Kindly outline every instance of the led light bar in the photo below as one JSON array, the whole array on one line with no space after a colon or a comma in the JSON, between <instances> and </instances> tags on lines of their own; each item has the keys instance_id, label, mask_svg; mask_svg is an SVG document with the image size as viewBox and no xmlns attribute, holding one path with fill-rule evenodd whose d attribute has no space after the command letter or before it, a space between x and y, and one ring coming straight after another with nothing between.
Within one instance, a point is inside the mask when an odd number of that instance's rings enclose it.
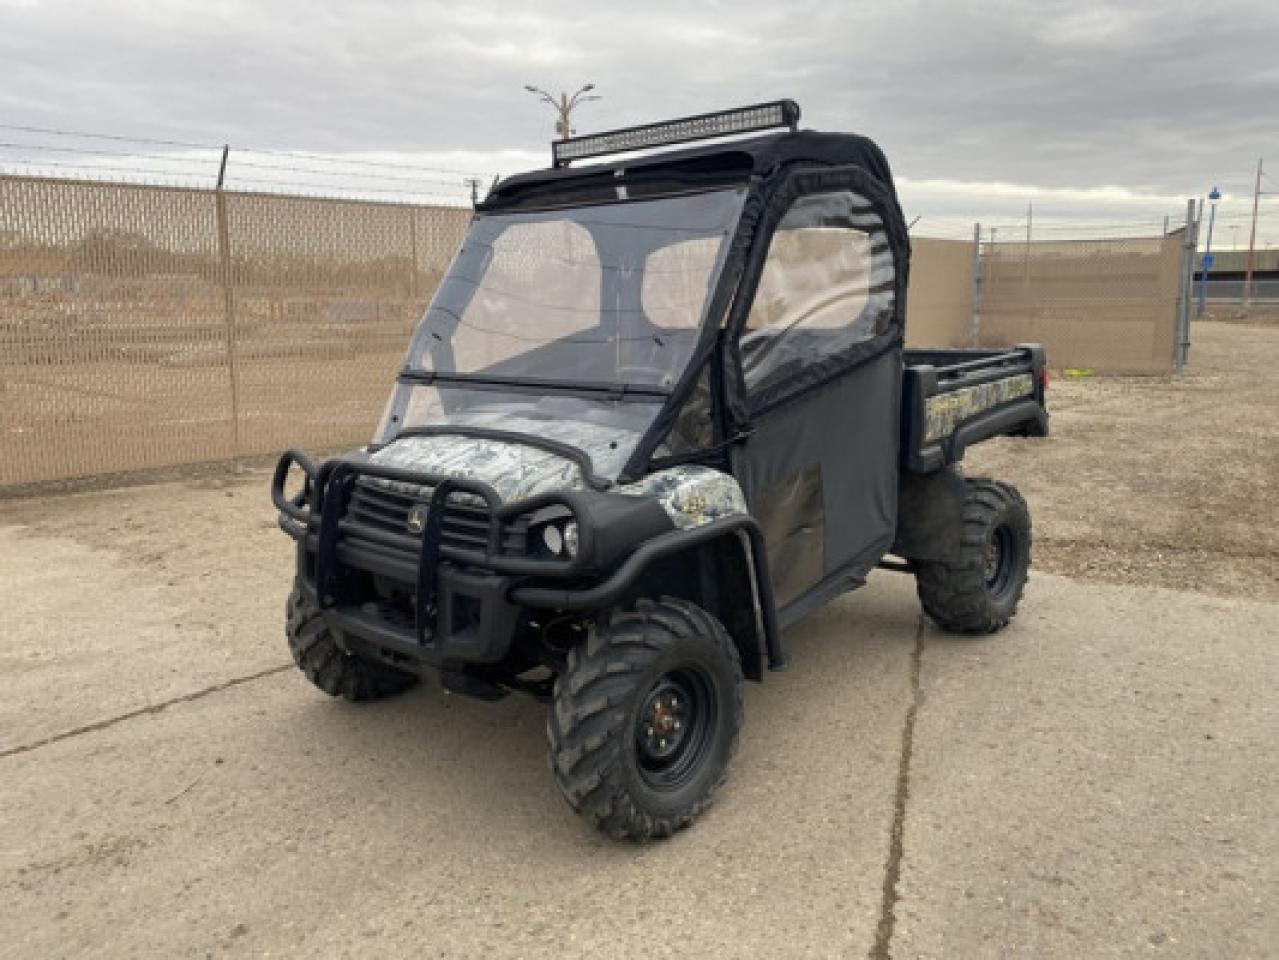
<instances>
[{"instance_id":1,"label":"led light bar","mask_svg":"<svg viewBox=\"0 0 1279 960\"><path fill-rule=\"evenodd\" d=\"M552 143L553 166L566 166L570 161L605 155L678 144L786 126L795 131L800 117L800 108L794 101L786 99L739 108L556 141Z\"/></svg>"}]
</instances>

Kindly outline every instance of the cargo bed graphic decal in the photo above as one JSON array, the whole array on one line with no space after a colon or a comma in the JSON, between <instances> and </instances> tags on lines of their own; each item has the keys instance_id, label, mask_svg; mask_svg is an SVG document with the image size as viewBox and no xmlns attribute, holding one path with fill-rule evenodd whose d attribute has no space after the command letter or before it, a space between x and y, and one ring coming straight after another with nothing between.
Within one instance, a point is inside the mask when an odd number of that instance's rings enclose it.
<instances>
[{"instance_id":1,"label":"cargo bed graphic decal","mask_svg":"<svg viewBox=\"0 0 1279 960\"><path fill-rule=\"evenodd\" d=\"M1034 389L1033 379L1029 373L965 388L931 397L925 403L926 429L924 442L932 442L950 434L962 422L984 411L1009 401L1031 395Z\"/></svg>"}]
</instances>

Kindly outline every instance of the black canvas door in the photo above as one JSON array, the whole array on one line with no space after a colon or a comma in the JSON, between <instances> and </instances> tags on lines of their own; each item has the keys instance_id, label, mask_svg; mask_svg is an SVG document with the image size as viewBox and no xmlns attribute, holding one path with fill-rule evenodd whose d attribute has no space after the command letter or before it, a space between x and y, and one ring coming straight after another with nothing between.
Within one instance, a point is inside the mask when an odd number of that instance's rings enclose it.
<instances>
[{"instance_id":1,"label":"black canvas door","mask_svg":"<svg viewBox=\"0 0 1279 960\"><path fill-rule=\"evenodd\" d=\"M897 300L901 293L895 251L877 203L854 189L827 189L796 195L779 217L760 266L753 299L737 333L739 373L750 436L732 452L734 472L765 535L777 602L788 622L832 596L859 584L891 544L895 527L901 362L901 337Z\"/></svg>"}]
</instances>

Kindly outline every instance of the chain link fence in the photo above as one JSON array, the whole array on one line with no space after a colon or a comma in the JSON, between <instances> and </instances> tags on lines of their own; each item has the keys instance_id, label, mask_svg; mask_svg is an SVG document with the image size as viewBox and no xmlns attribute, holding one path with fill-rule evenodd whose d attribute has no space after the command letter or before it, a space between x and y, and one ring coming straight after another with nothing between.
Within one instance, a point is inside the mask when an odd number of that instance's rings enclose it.
<instances>
[{"instance_id":1,"label":"chain link fence","mask_svg":"<svg viewBox=\"0 0 1279 960\"><path fill-rule=\"evenodd\" d=\"M411 331L460 242L470 211L456 208L0 175L0 487L270 453L290 443L331 447L369 438Z\"/></svg>"},{"instance_id":2,"label":"chain link fence","mask_svg":"<svg viewBox=\"0 0 1279 960\"><path fill-rule=\"evenodd\" d=\"M460 242L471 211L451 207L0 174L0 487L274 453L290 444L332 449L369 439L410 334ZM995 230L974 229L971 240L915 237L907 332L917 346L1005 346L1028 341L1044 342L1053 367L1084 367L1106 373L1162 373L1174 369L1189 298L1194 242L1190 221L1185 229L1148 236L994 242Z\"/></svg>"},{"instance_id":3,"label":"chain link fence","mask_svg":"<svg viewBox=\"0 0 1279 960\"><path fill-rule=\"evenodd\" d=\"M976 228L972 239L914 238L907 335L913 346L1010 346L1028 341L1045 344L1052 367L1086 368L1110 374L1155 374L1171 372L1184 360L1181 339L1186 336L1193 247L1193 225L1152 236L1123 236L995 242L989 232Z\"/></svg>"}]
</instances>

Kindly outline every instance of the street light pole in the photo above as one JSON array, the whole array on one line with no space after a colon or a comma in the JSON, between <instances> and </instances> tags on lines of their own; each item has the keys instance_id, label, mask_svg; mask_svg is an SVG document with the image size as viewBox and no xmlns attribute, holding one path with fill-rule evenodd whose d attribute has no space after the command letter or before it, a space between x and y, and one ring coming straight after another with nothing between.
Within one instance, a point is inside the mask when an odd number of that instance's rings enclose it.
<instances>
[{"instance_id":1,"label":"street light pole","mask_svg":"<svg viewBox=\"0 0 1279 960\"><path fill-rule=\"evenodd\" d=\"M1214 223L1217 204L1221 196L1218 189L1215 185L1207 197L1211 201L1210 220L1206 242L1205 252L1202 259L1200 290L1197 312L1197 317L1202 317L1205 309L1206 296L1209 276L1214 260L1211 250Z\"/></svg>"},{"instance_id":2,"label":"street light pole","mask_svg":"<svg viewBox=\"0 0 1279 960\"><path fill-rule=\"evenodd\" d=\"M530 85L525 85L525 90L536 95L554 109L558 117L555 128L556 137L561 140L568 139L574 132L571 123L571 115L574 108L580 103L602 99L597 95L586 95L595 88L593 83L587 83L570 97L566 92L561 92L558 99L543 89Z\"/></svg>"}]
</instances>

